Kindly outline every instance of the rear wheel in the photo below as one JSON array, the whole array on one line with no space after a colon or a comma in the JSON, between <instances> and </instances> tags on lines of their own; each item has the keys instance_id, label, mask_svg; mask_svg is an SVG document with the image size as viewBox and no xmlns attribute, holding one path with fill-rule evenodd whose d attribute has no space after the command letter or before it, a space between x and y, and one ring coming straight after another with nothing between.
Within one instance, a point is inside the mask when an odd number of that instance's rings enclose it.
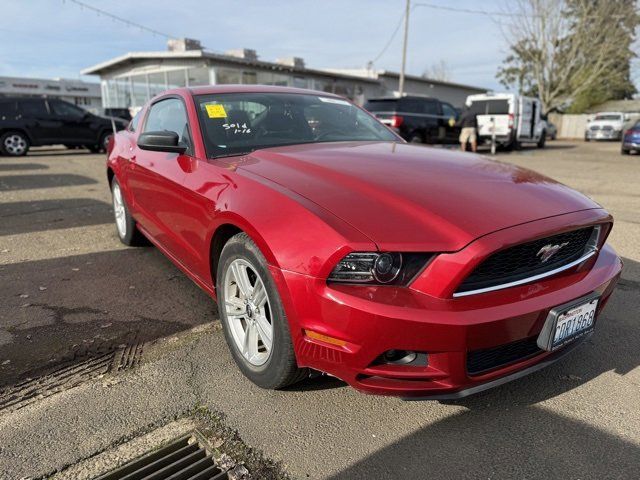
<instances>
[{"instance_id":1,"label":"rear wheel","mask_svg":"<svg viewBox=\"0 0 640 480\"><path fill-rule=\"evenodd\" d=\"M308 370L298 368L291 339L288 322L275 284L268 270L266 260L254 242L244 233L239 233L230 239L223 249L218 264L216 285L220 315L226 340L234 360L244 375L261 388L275 389L283 388L306 377Z\"/></svg>"},{"instance_id":2,"label":"rear wheel","mask_svg":"<svg viewBox=\"0 0 640 480\"><path fill-rule=\"evenodd\" d=\"M135 222L130 213L123 196L121 188L117 180L114 178L111 185L114 216L118 236L121 242L128 246L136 246L149 245L146 239L138 229Z\"/></svg>"},{"instance_id":3,"label":"rear wheel","mask_svg":"<svg viewBox=\"0 0 640 480\"><path fill-rule=\"evenodd\" d=\"M624 155L628 155L630 154L630 150L624 149L626 148L621 148L621 154Z\"/></svg>"},{"instance_id":4,"label":"rear wheel","mask_svg":"<svg viewBox=\"0 0 640 480\"><path fill-rule=\"evenodd\" d=\"M546 140L546 131L543 131L540 138L537 143L537 147L540 148L544 148Z\"/></svg>"},{"instance_id":5,"label":"rear wheel","mask_svg":"<svg viewBox=\"0 0 640 480\"><path fill-rule=\"evenodd\" d=\"M98 153L103 151L106 152L109 141L112 135L113 134L109 132L104 132L106 133L101 134L98 144L94 145L87 145L86 147L93 153Z\"/></svg>"},{"instance_id":6,"label":"rear wheel","mask_svg":"<svg viewBox=\"0 0 640 480\"><path fill-rule=\"evenodd\" d=\"M11 131L3 134L0 138L0 150L4 155L17 157L26 155L29 149L29 140L23 132Z\"/></svg>"}]
</instances>

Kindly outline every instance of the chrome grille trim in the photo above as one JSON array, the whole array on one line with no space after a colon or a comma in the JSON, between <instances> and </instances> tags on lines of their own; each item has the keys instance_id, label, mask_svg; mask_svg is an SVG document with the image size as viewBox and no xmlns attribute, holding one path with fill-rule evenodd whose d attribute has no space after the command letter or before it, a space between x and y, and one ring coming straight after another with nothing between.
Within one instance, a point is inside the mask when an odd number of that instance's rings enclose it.
<instances>
[{"instance_id":1,"label":"chrome grille trim","mask_svg":"<svg viewBox=\"0 0 640 480\"><path fill-rule=\"evenodd\" d=\"M452 297L460 297L495 291L533 282L559 273L567 270L582 263L597 253L598 249L594 248L581 257L574 261L550 271L516 281L475 290L454 293Z\"/></svg>"}]
</instances>

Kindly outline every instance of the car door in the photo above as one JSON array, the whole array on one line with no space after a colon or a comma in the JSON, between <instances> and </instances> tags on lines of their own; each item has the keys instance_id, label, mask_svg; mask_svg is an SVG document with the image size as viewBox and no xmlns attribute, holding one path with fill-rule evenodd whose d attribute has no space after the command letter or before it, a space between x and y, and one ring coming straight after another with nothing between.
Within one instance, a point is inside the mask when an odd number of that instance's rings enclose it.
<instances>
[{"instance_id":1,"label":"car door","mask_svg":"<svg viewBox=\"0 0 640 480\"><path fill-rule=\"evenodd\" d=\"M19 99L18 103L17 118L22 121L34 145L55 143L59 141L59 131L61 127L61 122L54 118L50 113L44 99L32 98L34 99Z\"/></svg>"},{"instance_id":2,"label":"car door","mask_svg":"<svg viewBox=\"0 0 640 480\"><path fill-rule=\"evenodd\" d=\"M181 97L170 96L159 99L151 105L145 118L141 133L156 131L171 131L177 133L181 142L187 144L187 151L183 154L142 150L135 144L131 153L126 175L128 188L134 204L133 209L136 220L151 237L156 242L186 266L191 266L197 256L193 243L189 241L189 232L184 228L188 222L188 209L185 203L188 197L184 184L184 178L193 160L193 149L186 107Z\"/></svg>"},{"instance_id":3,"label":"car door","mask_svg":"<svg viewBox=\"0 0 640 480\"><path fill-rule=\"evenodd\" d=\"M62 143L81 145L95 145L98 141L98 132L95 125L91 121L90 114L70 103L60 100L49 100L49 104L52 116L61 124L59 135Z\"/></svg>"},{"instance_id":4,"label":"car door","mask_svg":"<svg viewBox=\"0 0 640 480\"><path fill-rule=\"evenodd\" d=\"M444 130L441 126L441 117L437 100L431 99L427 99L422 102L422 118L424 119L425 129L425 143L433 144L442 142L444 138Z\"/></svg>"},{"instance_id":5,"label":"car door","mask_svg":"<svg viewBox=\"0 0 640 480\"><path fill-rule=\"evenodd\" d=\"M447 103L441 102L442 114L442 118L444 123L445 135L445 142L449 144L453 144L458 143L458 140L460 132L460 127L456 127L456 123L458 119L458 113L454 107Z\"/></svg>"}]
</instances>

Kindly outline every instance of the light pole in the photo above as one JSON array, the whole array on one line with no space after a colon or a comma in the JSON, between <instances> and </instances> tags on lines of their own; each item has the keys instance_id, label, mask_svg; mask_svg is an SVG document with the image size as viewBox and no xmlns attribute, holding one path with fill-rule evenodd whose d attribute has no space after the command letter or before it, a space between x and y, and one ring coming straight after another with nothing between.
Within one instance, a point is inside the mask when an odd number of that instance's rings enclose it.
<instances>
[{"instance_id":1,"label":"light pole","mask_svg":"<svg viewBox=\"0 0 640 480\"><path fill-rule=\"evenodd\" d=\"M408 35L409 22L410 8L410 0L406 0L405 22L404 29L404 38L402 56L402 63L399 80L399 96L402 96L404 92L405 72L406 60L407 47Z\"/></svg>"}]
</instances>

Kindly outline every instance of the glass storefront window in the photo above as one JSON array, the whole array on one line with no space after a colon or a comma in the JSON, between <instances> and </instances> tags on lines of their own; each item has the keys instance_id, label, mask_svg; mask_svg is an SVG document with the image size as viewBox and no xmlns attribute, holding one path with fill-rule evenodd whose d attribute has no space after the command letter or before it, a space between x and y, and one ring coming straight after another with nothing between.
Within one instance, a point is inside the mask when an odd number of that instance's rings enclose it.
<instances>
[{"instance_id":1,"label":"glass storefront window","mask_svg":"<svg viewBox=\"0 0 640 480\"><path fill-rule=\"evenodd\" d=\"M147 81L147 76L143 74L144 75L137 75L130 77L132 85L132 103L130 106L142 107L148 98Z\"/></svg>"},{"instance_id":2,"label":"glass storefront window","mask_svg":"<svg viewBox=\"0 0 640 480\"><path fill-rule=\"evenodd\" d=\"M216 68L215 71L216 84L237 84L241 83L240 71L231 69L221 68Z\"/></svg>"},{"instance_id":3,"label":"glass storefront window","mask_svg":"<svg viewBox=\"0 0 640 480\"><path fill-rule=\"evenodd\" d=\"M244 71L242 73L242 83L245 84L257 84L257 76L256 72Z\"/></svg>"},{"instance_id":4,"label":"glass storefront window","mask_svg":"<svg viewBox=\"0 0 640 480\"><path fill-rule=\"evenodd\" d=\"M172 88L186 87L186 69L181 69L179 70L172 70L167 72L167 88L171 89Z\"/></svg>"},{"instance_id":5,"label":"glass storefront window","mask_svg":"<svg viewBox=\"0 0 640 480\"><path fill-rule=\"evenodd\" d=\"M208 85L212 82L210 81L209 68L207 67L198 67L196 68L190 68L187 70L188 78L188 86L195 86Z\"/></svg>"},{"instance_id":6,"label":"glass storefront window","mask_svg":"<svg viewBox=\"0 0 640 480\"><path fill-rule=\"evenodd\" d=\"M149 90L149 98L153 98L156 95L167 89L165 78L165 72L161 72L155 73L148 74Z\"/></svg>"}]
</instances>

